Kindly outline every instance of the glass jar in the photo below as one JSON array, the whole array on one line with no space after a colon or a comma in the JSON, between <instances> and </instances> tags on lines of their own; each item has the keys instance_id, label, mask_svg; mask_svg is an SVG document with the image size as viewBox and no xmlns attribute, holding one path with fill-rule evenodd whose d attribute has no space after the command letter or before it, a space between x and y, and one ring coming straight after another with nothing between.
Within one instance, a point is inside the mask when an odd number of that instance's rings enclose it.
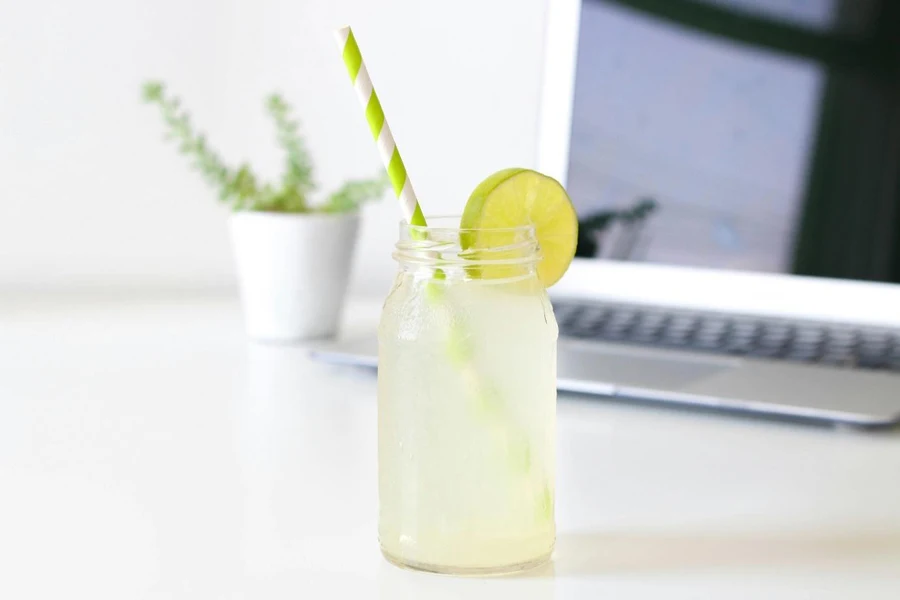
<instances>
[{"instance_id":1,"label":"glass jar","mask_svg":"<svg viewBox=\"0 0 900 600\"><path fill-rule=\"evenodd\" d=\"M535 273L540 254L532 227L490 230L461 230L451 226L459 219L433 219L430 228L403 225L394 255L400 267L392 290L385 303L379 328L378 408L379 540L385 557L396 564L424 570L460 574L483 574L515 571L536 566L549 558L555 541L554 503L557 325L545 289Z\"/></svg>"}]
</instances>

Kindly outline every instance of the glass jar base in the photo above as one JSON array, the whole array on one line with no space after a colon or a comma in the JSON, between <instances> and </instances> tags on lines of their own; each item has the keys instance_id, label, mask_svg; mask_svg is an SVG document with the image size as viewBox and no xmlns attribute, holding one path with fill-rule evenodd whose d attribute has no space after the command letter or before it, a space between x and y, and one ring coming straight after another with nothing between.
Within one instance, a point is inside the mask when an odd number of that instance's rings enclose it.
<instances>
[{"instance_id":1,"label":"glass jar base","mask_svg":"<svg viewBox=\"0 0 900 600\"><path fill-rule=\"evenodd\" d=\"M406 569L448 575L471 577L498 576L509 575L533 569L542 566L550 560L552 553L552 547L549 552L534 559L513 564L483 567L462 567L450 565L429 564L403 559L393 555L381 547L382 553L386 560L396 566Z\"/></svg>"}]
</instances>

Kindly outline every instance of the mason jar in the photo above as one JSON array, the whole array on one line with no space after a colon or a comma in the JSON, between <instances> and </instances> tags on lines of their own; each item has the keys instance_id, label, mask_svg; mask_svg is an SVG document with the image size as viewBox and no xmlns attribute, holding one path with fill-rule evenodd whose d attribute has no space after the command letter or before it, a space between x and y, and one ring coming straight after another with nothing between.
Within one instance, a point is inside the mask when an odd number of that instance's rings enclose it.
<instances>
[{"instance_id":1,"label":"mason jar","mask_svg":"<svg viewBox=\"0 0 900 600\"><path fill-rule=\"evenodd\" d=\"M459 230L459 219L432 219L428 228L402 224L394 255L399 267L395 282L384 306L379 328L378 409L379 539L384 556L394 563L422 570L459 574L483 574L517 571L535 566L549 559L555 540L554 504L557 324L545 290L535 271L541 254L532 227L483 230Z\"/></svg>"}]
</instances>

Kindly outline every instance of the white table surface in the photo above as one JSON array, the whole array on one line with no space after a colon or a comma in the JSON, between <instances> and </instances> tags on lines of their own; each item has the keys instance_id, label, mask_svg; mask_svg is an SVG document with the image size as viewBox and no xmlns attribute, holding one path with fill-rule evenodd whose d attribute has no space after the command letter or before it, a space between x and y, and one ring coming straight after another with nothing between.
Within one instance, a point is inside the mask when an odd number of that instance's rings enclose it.
<instances>
[{"instance_id":1,"label":"white table surface","mask_svg":"<svg viewBox=\"0 0 900 600\"><path fill-rule=\"evenodd\" d=\"M553 565L519 578L461 579L402 571L384 562L376 543L376 413L374 377L368 373L310 363L303 348L247 344L235 300L210 296L130 298L0 296L0 598L217 598L491 599L684 598L900 598L900 433L868 434L561 397L558 424L557 551ZM347 318L349 335L365 331L375 323L377 302L353 302Z\"/></svg>"}]
</instances>

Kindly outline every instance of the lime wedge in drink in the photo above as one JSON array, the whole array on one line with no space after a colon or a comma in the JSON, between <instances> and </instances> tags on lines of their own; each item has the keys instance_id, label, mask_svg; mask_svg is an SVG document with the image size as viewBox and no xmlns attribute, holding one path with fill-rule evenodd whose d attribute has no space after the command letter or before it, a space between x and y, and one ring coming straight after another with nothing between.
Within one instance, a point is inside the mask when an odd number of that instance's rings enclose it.
<instances>
[{"instance_id":1,"label":"lime wedge in drink","mask_svg":"<svg viewBox=\"0 0 900 600\"><path fill-rule=\"evenodd\" d=\"M568 268L575 254L578 226L577 216L568 195L562 185L555 179L532 170L513 168L499 171L490 176L477 186L468 200L460 224L462 230L477 230L463 233L461 241L464 250L477 250L483 248L496 248L510 242L509 233L476 231L519 227L533 224L542 257L536 272L546 288L558 281ZM492 267L483 270L483 277L504 276L503 272L491 273L499 269Z\"/></svg>"}]
</instances>

